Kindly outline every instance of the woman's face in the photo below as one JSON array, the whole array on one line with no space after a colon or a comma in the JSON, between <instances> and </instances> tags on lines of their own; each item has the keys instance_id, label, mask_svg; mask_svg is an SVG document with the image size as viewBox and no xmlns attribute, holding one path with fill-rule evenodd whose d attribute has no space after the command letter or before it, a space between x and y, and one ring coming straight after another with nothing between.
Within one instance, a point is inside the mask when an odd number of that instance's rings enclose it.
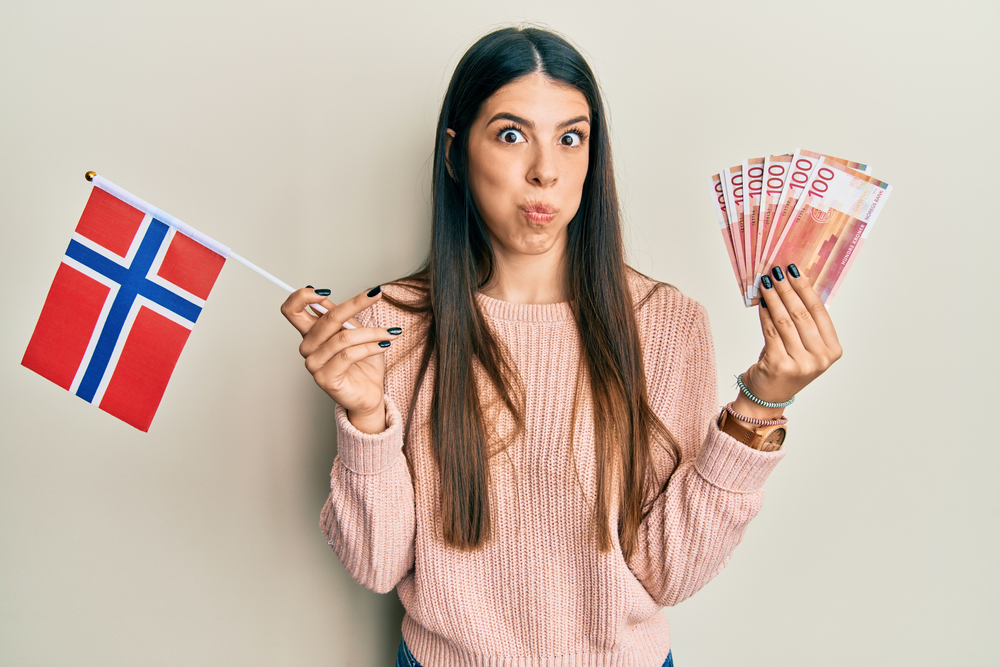
<instances>
[{"instance_id":1,"label":"woman's face","mask_svg":"<svg viewBox=\"0 0 1000 667\"><path fill-rule=\"evenodd\" d=\"M589 162L590 111L586 97L577 89L539 74L531 74L516 80L499 89L487 100L470 130L469 143L470 187L477 207L487 227L497 254L509 259L516 255L539 255L550 251L563 252L567 238L566 229L579 207Z\"/></svg>"}]
</instances>

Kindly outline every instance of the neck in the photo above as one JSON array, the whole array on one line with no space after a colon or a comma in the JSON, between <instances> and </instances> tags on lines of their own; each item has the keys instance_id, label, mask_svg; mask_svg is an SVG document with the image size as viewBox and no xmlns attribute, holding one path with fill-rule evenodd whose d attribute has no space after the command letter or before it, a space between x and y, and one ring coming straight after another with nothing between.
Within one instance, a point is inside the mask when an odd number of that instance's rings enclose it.
<instances>
[{"instance_id":1,"label":"neck","mask_svg":"<svg viewBox=\"0 0 1000 667\"><path fill-rule=\"evenodd\" d=\"M539 304L560 303L568 300L568 291L566 283L566 243L557 244L543 253L532 255L507 252L499 243L493 243L496 261L494 275L490 282L480 291L487 296L507 302L525 304Z\"/></svg>"}]
</instances>

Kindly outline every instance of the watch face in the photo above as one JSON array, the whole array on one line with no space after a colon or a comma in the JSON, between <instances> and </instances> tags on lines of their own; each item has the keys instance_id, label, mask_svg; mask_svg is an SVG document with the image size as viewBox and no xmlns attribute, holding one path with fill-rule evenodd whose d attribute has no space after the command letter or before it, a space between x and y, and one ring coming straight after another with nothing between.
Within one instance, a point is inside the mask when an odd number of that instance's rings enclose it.
<instances>
[{"instance_id":1,"label":"watch face","mask_svg":"<svg viewBox=\"0 0 1000 667\"><path fill-rule=\"evenodd\" d=\"M760 449L767 452L776 450L780 448L786 436L786 431L784 427L779 427L770 432L765 438Z\"/></svg>"}]
</instances>

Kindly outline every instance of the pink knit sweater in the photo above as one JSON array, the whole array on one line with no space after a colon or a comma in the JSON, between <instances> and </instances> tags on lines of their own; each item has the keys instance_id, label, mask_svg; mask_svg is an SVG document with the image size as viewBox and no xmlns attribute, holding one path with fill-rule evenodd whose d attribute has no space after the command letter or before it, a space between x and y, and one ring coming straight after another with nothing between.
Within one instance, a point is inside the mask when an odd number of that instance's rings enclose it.
<instances>
[{"instance_id":1,"label":"pink knit sweater","mask_svg":"<svg viewBox=\"0 0 1000 667\"><path fill-rule=\"evenodd\" d=\"M355 580L380 594L396 588L406 612L401 631L412 654L425 667L566 667L575 666L656 667L670 651L669 627L661 607L680 603L720 572L763 500L762 483L784 454L756 452L719 431L713 344L704 307L670 287L661 287L637 313L651 405L677 440L682 451L680 465L662 494L662 480L677 465L666 449L654 444L655 476L650 498L656 503L640 528L638 550L626 564L617 539L617 504L611 503L612 552L599 552L593 519L596 485L589 386L578 396L578 418L571 455L570 421L580 350L569 304L524 305L504 302L479 294L477 300L493 330L506 345L526 388L525 430L509 448L490 459L490 499L494 536L480 552L462 552L444 543L440 517L440 485L425 426L430 404L430 383L421 392L409 443L403 443L403 425L419 363L419 350L405 342L420 337L418 319L381 300L356 318L365 326L403 326L404 332L386 352L387 429L381 434L363 434L351 425L343 408L337 407L339 450L331 475L331 493L322 513L321 527L335 553ZM634 298L646 294L652 283L636 274L630 279ZM511 424L502 412L493 420L501 437ZM388 286L385 293L405 298L405 291ZM415 471L412 483L404 453Z\"/></svg>"}]
</instances>

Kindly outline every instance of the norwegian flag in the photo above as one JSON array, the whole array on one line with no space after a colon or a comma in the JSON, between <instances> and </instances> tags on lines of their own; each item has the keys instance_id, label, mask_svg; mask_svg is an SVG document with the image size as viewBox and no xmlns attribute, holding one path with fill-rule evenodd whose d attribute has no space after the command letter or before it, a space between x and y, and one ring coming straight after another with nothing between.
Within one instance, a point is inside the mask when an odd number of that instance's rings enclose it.
<instances>
[{"instance_id":1,"label":"norwegian flag","mask_svg":"<svg viewBox=\"0 0 1000 667\"><path fill-rule=\"evenodd\" d=\"M52 284L21 364L140 430L147 431L181 352L227 258L228 249L96 176L95 185Z\"/></svg>"}]
</instances>

